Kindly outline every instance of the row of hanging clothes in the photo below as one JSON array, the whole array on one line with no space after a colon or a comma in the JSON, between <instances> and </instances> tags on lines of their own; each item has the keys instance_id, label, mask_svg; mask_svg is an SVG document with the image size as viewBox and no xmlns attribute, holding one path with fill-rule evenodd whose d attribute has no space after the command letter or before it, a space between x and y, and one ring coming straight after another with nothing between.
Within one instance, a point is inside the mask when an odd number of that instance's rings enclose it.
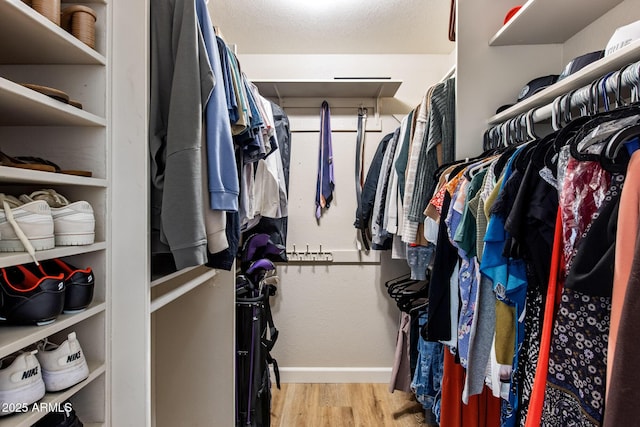
<instances>
[{"instance_id":1,"label":"row of hanging clothes","mask_svg":"<svg viewBox=\"0 0 640 427\"><path fill-rule=\"evenodd\" d=\"M244 234L268 233L277 244L285 244L287 228L287 200L290 151L289 119L281 107L261 96L256 86L246 77L234 52L215 31L205 0L188 1L180 0L169 8L167 0L153 0L150 6L150 73L151 77L149 135L151 194L151 230L152 272L156 277L190 266L205 264L211 267L231 270Z\"/></svg>"},{"instance_id":2,"label":"row of hanging clothes","mask_svg":"<svg viewBox=\"0 0 640 427\"><path fill-rule=\"evenodd\" d=\"M634 404L640 396L637 341L634 331L640 316L637 311L639 258L636 242L639 234L640 186L636 176L640 171L640 63L635 63L555 100L551 106L532 110L486 131L483 154L475 158L441 164L432 175L421 222L423 234L407 245L407 252L426 253L419 272L427 284L406 286L409 294L419 289L414 305L405 298L399 306L407 320L401 324L394 373L390 389L407 389L407 378L402 369L412 375L409 387L433 419L444 426L553 426L566 425L599 426L636 425ZM388 294L399 302L405 289L395 281L387 282ZM543 122L545 110L550 111L551 129ZM371 230L375 240L375 216ZM409 267L416 263L408 256Z\"/></svg>"},{"instance_id":3,"label":"row of hanging clothes","mask_svg":"<svg viewBox=\"0 0 640 427\"><path fill-rule=\"evenodd\" d=\"M395 300L401 312L395 358L389 390L414 391L418 399L424 405L427 419L435 421L431 409L433 405L436 385L441 381L442 373L431 361L427 349L436 345L442 350L441 343L425 343L419 340L420 328L424 327L429 304L428 295L430 278L428 267L433 251L426 243L423 215L429 200L427 194L434 185L433 176L439 166L452 162L455 157L455 77L449 77L427 89L418 106L402 118L399 128L382 139L377 148L363 183L359 185L360 176L356 176L360 189L358 204L354 226L359 229L363 247L378 250L391 250L393 259L406 259L411 268L411 273L386 283L389 296Z\"/></svg>"}]
</instances>

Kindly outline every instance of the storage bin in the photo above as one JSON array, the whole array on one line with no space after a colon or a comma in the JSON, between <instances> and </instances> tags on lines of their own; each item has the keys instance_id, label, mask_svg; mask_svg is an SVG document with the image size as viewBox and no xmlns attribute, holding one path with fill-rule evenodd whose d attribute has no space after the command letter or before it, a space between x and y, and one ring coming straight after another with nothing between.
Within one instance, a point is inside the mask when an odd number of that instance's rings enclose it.
<instances>
[{"instance_id":1,"label":"storage bin","mask_svg":"<svg viewBox=\"0 0 640 427\"><path fill-rule=\"evenodd\" d=\"M38 12L57 25L60 25L60 0L32 0L24 3L30 4L32 8Z\"/></svg>"},{"instance_id":2,"label":"storage bin","mask_svg":"<svg viewBox=\"0 0 640 427\"><path fill-rule=\"evenodd\" d=\"M80 5L75 5L66 8L63 10L62 15L61 26L78 39L90 47L95 49L95 24L97 17L96 12L92 9L86 6Z\"/></svg>"}]
</instances>

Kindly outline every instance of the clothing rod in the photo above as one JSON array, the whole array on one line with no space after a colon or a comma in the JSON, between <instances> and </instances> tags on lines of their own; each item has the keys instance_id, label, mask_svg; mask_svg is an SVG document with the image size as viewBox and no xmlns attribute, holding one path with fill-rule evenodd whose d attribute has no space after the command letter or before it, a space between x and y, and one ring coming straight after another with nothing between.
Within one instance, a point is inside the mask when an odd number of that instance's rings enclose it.
<instances>
[{"instance_id":1,"label":"clothing rod","mask_svg":"<svg viewBox=\"0 0 640 427\"><path fill-rule=\"evenodd\" d=\"M454 64L441 79L440 82L443 82L449 78L454 76L456 72L457 66Z\"/></svg>"},{"instance_id":2,"label":"clothing rod","mask_svg":"<svg viewBox=\"0 0 640 427\"><path fill-rule=\"evenodd\" d=\"M605 87L608 94L615 94L617 87L619 77L621 88L636 87L640 85L640 61L622 68L609 74L605 81ZM588 105L590 101L590 94L592 90L592 83L575 90L571 95L571 108L582 108ZM532 118L535 123L541 122L549 119L552 117L554 101L539 107L534 107L533 110ZM513 118L509 118L500 123L493 124L492 127L499 126ZM598 88L599 103L601 96L601 87ZM566 96L572 92L568 92L558 98ZM621 77L618 76L622 73Z\"/></svg>"}]
</instances>

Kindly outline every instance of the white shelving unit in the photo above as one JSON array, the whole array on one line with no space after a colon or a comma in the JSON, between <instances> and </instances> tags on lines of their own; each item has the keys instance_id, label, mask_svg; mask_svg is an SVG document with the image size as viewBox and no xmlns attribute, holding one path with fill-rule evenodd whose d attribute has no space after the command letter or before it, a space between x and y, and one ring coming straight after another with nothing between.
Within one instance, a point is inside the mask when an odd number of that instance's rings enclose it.
<instances>
[{"instance_id":1,"label":"white shelving unit","mask_svg":"<svg viewBox=\"0 0 640 427\"><path fill-rule=\"evenodd\" d=\"M88 2L98 15L96 26L96 50L90 48L19 0L0 0L0 130L1 150L7 154L41 157L54 162L64 169L88 170L93 173L91 178L0 166L0 192L17 195L43 188L53 188L71 200L86 200L93 206L96 218L96 241L93 245L60 247L35 253L39 260L62 258L79 267L92 266L95 278L94 298L88 309L76 314L61 314L53 323L43 326L0 325L0 359L28 347L47 337L60 343L72 331L76 332L90 367L90 377L65 391L46 394L41 403L61 403L69 399L81 420L87 425L110 425L108 409L110 364L108 337L110 313L109 221L110 217L108 139L109 132L108 31L110 24L110 4L101 0ZM25 87L19 83L29 83L58 88L83 104L82 110ZM45 416L45 412L32 411L0 418L1 427L28 426ZM31 258L26 252L0 253L0 268L31 262ZM62 3L62 10L70 4Z\"/></svg>"}]
</instances>

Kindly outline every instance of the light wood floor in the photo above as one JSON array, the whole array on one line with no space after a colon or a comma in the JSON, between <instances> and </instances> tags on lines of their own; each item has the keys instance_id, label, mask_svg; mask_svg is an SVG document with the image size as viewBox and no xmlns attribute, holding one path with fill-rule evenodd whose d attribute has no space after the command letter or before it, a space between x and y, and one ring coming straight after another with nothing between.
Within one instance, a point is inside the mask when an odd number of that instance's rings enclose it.
<instances>
[{"instance_id":1,"label":"light wood floor","mask_svg":"<svg viewBox=\"0 0 640 427\"><path fill-rule=\"evenodd\" d=\"M273 427L397 427L405 427L426 426L422 407L410 393L399 392L389 393L387 384L283 384L279 391L273 383L272 390L271 423Z\"/></svg>"}]
</instances>

